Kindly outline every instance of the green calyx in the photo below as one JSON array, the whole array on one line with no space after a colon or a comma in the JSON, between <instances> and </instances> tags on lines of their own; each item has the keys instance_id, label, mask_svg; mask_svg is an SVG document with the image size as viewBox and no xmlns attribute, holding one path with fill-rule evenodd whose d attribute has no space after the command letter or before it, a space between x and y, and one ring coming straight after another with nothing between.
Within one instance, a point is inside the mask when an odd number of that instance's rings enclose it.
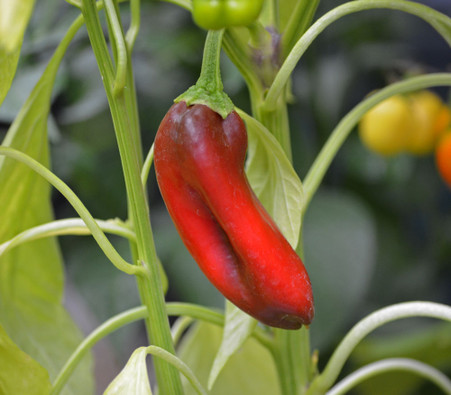
<instances>
[{"instance_id":1,"label":"green calyx","mask_svg":"<svg viewBox=\"0 0 451 395\"><path fill-rule=\"evenodd\" d=\"M175 99L175 102L185 101L187 105L202 104L207 106L213 110L221 115L224 120L234 109L234 104L225 92L215 91L212 92L205 88L196 84L190 88L185 92L181 95Z\"/></svg>"},{"instance_id":2,"label":"green calyx","mask_svg":"<svg viewBox=\"0 0 451 395\"><path fill-rule=\"evenodd\" d=\"M234 109L234 104L228 96L223 90L223 86L220 74L220 53L223 30L217 31L209 31L207 37L204 50L201 73L199 78L195 85L190 88L180 96L175 99L175 102L185 101L187 105L202 104L207 106L219 114L225 119Z\"/></svg>"}]
</instances>

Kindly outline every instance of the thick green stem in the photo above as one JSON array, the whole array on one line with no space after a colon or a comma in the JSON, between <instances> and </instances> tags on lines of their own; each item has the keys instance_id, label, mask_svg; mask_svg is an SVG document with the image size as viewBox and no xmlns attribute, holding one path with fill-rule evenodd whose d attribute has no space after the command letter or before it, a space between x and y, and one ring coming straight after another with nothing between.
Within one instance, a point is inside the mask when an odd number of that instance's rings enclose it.
<instances>
[{"instance_id":1,"label":"thick green stem","mask_svg":"<svg viewBox=\"0 0 451 395\"><path fill-rule=\"evenodd\" d=\"M141 182L140 172L141 170L140 161L137 155L133 132L131 130L133 126L133 114L128 114L129 108L123 92L113 92L114 77L113 68L93 0L83 0L83 11L90 40L100 69L108 99L112 116L123 168L130 212L130 219L136 234L136 246L139 260L138 264L145 267L150 275L137 279L141 298L149 313L146 319L146 326L150 342L174 354L174 349L171 337L167 314L165 309L163 292L150 223L145 191ZM158 383L161 394L174 395L183 393L180 377L178 372L173 366L162 360L157 359L154 364Z\"/></svg>"},{"instance_id":2,"label":"thick green stem","mask_svg":"<svg viewBox=\"0 0 451 395\"><path fill-rule=\"evenodd\" d=\"M272 351L279 377L281 392L284 395L298 395L304 393L311 379L311 372L310 343L308 330L304 327L297 331L290 331L279 329L275 329L274 347Z\"/></svg>"},{"instance_id":3,"label":"thick green stem","mask_svg":"<svg viewBox=\"0 0 451 395\"><path fill-rule=\"evenodd\" d=\"M265 110L260 107L257 109L258 115L256 118L271 132L280 144L289 160L292 161L292 151L290 137L290 130L288 114L287 103L284 98L280 98L275 109L268 111Z\"/></svg>"}]
</instances>

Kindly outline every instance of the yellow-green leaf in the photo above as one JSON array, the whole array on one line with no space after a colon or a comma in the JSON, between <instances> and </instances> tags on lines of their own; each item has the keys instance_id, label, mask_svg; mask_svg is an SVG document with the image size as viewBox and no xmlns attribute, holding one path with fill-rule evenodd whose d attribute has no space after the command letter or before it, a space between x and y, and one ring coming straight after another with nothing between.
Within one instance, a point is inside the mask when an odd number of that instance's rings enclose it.
<instances>
[{"instance_id":1,"label":"yellow-green leaf","mask_svg":"<svg viewBox=\"0 0 451 395\"><path fill-rule=\"evenodd\" d=\"M141 395L152 395L149 381L147 371L146 359L147 353L146 347L141 347L136 349L123 369L118 375L110 384L103 394L106 395L126 395L130 394Z\"/></svg>"},{"instance_id":2,"label":"yellow-green leaf","mask_svg":"<svg viewBox=\"0 0 451 395\"><path fill-rule=\"evenodd\" d=\"M48 394L51 386L48 374L46 370L34 360L17 347L7 334L0 324L0 390L2 394L16 394L39 395Z\"/></svg>"},{"instance_id":3,"label":"yellow-green leaf","mask_svg":"<svg viewBox=\"0 0 451 395\"><path fill-rule=\"evenodd\" d=\"M0 106L3 101L9 89L16 70L24 34L30 18L34 4L34 0L0 0Z\"/></svg>"},{"instance_id":4,"label":"yellow-green leaf","mask_svg":"<svg viewBox=\"0 0 451 395\"><path fill-rule=\"evenodd\" d=\"M20 246L8 252L0 258L0 322L16 345L38 362L48 371L50 378L54 379L67 359L81 340L82 336L62 305L63 289L64 282L61 255L56 240L51 238L34 241ZM53 215L50 198L50 187L42 178L25 166L11 159L0 157L0 204L1 210L0 233L0 244L26 229L53 220ZM47 136L47 121L50 109L52 90L58 66L73 35L64 38L39 81L8 131L2 145L12 147L25 153L47 166L49 165L49 150ZM63 394L83 393L88 394L93 393L93 380L91 370L91 360L88 356L64 390Z\"/></svg>"}]
</instances>

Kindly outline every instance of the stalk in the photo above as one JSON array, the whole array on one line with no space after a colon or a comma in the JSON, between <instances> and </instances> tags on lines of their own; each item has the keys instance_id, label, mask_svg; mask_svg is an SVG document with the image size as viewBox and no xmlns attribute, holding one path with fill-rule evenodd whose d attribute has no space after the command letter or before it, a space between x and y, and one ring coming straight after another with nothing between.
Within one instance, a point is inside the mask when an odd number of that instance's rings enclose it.
<instances>
[{"instance_id":1,"label":"stalk","mask_svg":"<svg viewBox=\"0 0 451 395\"><path fill-rule=\"evenodd\" d=\"M133 114L129 114L130 109L123 91L113 92L114 80L113 68L93 0L83 0L82 12L85 18L88 33L101 73L111 112L123 169L127 193L130 219L136 234L136 247L138 260L137 264L145 267L148 275L137 277L139 293L142 301L148 312L145 322L150 343L155 345L175 355L169 324L164 302L163 290L160 278L145 192L140 178L140 159L137 155L136 148L136 135L132 130L134 125ZM159 388L161 394L174 395L183 393L180 377L176 368L161 359L157 358L154 362L156 376Z\"/></svg>"}]
</instances>

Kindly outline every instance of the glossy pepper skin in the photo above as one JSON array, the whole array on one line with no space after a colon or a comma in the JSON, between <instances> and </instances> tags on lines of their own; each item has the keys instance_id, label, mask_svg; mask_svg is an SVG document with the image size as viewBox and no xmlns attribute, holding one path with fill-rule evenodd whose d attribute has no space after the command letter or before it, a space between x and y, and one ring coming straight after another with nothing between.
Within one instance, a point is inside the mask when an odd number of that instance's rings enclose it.
<instances>
[{"instance_id":1,"label":"glossy pepper skin","mask_svg":"<svg viewBox=\"0 0 451 395\"><path fill-rule=\"evenodd\" d=\"M249 25L257 19L261 11L263 4L263 0L192 0L192 12L193 18L197 25L207 30L217 30L233 26L245 26Z\"/></svg>"},{"instance_id":2,"label":"glossy pepper skin","mask_svg":"<svg viewBox=\"0 0 451 395\"><path fill-rule=\"evenodd\" d=\"M296 329L311 322L314 314L312 291L308 275L302 262L258 200L250 187L244 171L244 167L247 144L247 134L243 121L234 111L225 119L205 105L188 106L182 101L172 106L159 127L156 138L154 160L158 184L169 212L186 246L206 276L224 296L241 309L267 325L288 329Z\"/></svg>"}]
</instances>

